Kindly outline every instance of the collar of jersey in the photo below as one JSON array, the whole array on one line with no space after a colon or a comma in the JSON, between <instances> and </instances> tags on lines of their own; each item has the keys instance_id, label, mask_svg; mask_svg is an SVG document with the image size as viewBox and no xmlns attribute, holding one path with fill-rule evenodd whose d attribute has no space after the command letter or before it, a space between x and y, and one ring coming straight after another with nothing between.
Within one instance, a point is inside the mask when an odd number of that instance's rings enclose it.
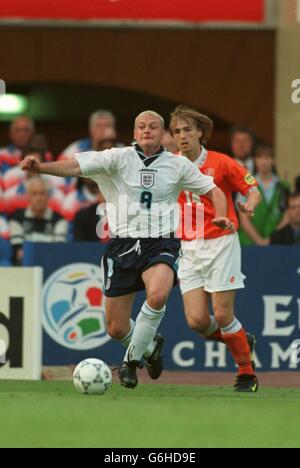
<instances>
[{"instance_id":1,"label":"collar of jersey","mask_svg":"<svg viewBox=\"0 0 300 468\"><path fill-rule=\"evenodd\" d=\"M198 167L202 167L206 161L208 154L208 150L203 146L201 146L201 151L199 157L193 163ZM179 155L183 155L181 151L180 151Z\"/></svg>"},{"instance_id":2,"label":"collar of jersey","mask_svg":"<svg viewBox=\"0 0 300 468\"><path fill-rule=\"evenodd\" d=\"M202 167L206 161L208 154L208 153L207 149L203 146L201 146L201 152L198 158L194 163L196 165Z\"/></svg>"},{"instance_id":3,"label":"collar of jersey","mask_svg":"<svg viewBox=\"0 0 300 468\"><path fill-rule=\"evenodd\" d=\"M164 151L165 153L165 149L161 146L158 152L150 156L145 156L145 155L141 147L137 144L135 145L135 149L140 158L143 162L146 160L147 160L151 159L153 163L154 157L155 159L158 158Z\"/></svg>"}]
</instances>

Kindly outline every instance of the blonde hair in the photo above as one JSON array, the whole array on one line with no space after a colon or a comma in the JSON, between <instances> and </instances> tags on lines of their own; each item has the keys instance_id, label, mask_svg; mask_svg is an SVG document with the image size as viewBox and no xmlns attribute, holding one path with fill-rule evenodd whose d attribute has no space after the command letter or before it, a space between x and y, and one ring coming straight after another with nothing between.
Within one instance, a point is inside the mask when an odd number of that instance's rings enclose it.
<instances>
[{"instance_id":1,"label":"blonde hair","mask_svg":"<svg viewBox=\"0 0 300 468\"><path fill-rule=\"evenodd\" d=\"M165 127L165 122L162 116L156 112L151 110L147 110L142 112L136 117L135 122L135 127L138 119L147 115L149 115L151 116L159 119L163 130Z\"/></svg>"},{"instance_id":2,"label":"blonde hair","mask_svg":"<svg viewBox=\"0 0 300 468\"><path fill-rule=\"evenodd\" d=\"M212 134L214 124L212 119L211 119L206 115L199 112L194 109L184 105L180 105L175 108L174 113L171 113L170 127L170 131L173 136L173 132L174 126L177 120L180 119L187 121L191 121L197 126L198 130L201 129L203 133L201 139L201 143L206 144L211 136Z\"/></svg>"}]
</instances>

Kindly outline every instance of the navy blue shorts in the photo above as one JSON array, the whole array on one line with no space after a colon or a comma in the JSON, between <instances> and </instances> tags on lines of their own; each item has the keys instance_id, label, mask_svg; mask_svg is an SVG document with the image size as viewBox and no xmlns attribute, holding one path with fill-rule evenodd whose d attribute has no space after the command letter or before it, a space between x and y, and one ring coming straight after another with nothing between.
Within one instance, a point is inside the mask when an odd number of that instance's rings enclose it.
<instances>
[{"instance_id":1,"label":"navy blue shorts","mask_svg":"<svg viewBox=\"0 0 300 468\"><path fill-rule=\"evenodd\" d=\"M108 244L103 258L103 262L105 278L105 295L108 297L117 297L144 290L145 285L142 279L142 273L154 265L161 263L169 265L174 271L174 287L177 283L177 274L180 251L180 240L176 238L160 239L112 239Z\"/></svg>"}]
</instances>

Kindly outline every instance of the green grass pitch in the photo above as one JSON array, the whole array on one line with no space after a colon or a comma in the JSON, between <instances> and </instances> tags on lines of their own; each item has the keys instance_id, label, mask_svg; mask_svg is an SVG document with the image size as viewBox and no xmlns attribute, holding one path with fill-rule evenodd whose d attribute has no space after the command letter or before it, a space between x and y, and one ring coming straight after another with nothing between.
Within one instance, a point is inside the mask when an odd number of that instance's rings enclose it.
<instances>
[{"instance_id":1,"label":"green grass pitch","mask_svg":"<svg viewBox=\"0 0 300 468\"><path fill-rule=\"evenodd\" d=\"M73 388L72 382L34 382L0 381L0 418L1 422L0 447L79 447L128 448L132 447L155 448L250 447L300 447L300 389L263 389L257 394L234 394L231 388L175 385L140 385L136 390L127 390L115 384L104 396L80 396Z\"/></svg>"}]
</instances>

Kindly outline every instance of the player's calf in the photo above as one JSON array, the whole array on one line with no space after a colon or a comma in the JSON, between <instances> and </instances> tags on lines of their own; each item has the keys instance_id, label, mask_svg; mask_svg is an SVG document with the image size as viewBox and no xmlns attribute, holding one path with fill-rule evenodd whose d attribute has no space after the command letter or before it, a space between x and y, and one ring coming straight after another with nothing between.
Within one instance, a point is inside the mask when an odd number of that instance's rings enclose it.
<instances>
[{"instance_id":1,"label":"player's calf","mask_svg":"<svg viewBox=\"0 0 300 468\"><path fill-rule=\"evenodd\" d=\"M250 351L251 362L254 373L256 369L255 359L254 361L254 355L256 340L255 336L249 333L246 333L247 339L249 345Z\"/></svg>"}]
</instances>

